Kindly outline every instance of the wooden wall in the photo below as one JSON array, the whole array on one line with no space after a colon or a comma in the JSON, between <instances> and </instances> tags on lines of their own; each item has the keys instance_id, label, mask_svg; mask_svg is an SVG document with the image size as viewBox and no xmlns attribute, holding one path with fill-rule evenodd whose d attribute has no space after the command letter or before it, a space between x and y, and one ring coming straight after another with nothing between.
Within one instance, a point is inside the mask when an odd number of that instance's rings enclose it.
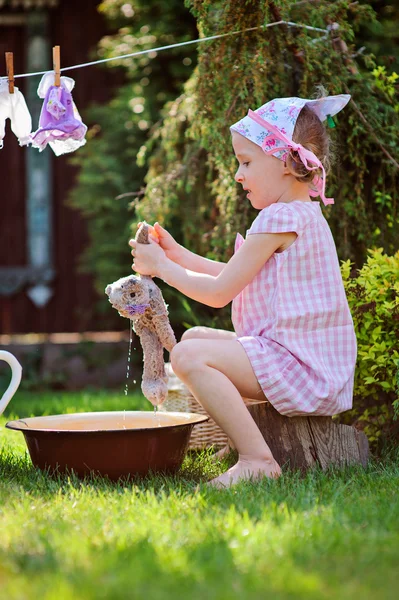
<instances>
[{"instance_id":1,"label":"wooden wall","mask_svg":"<svg viewBox=\"0 0 399 600\"><path fill-rule=\"evenodd\" d=\"M91 320L91 306L97 300L90 276L79 274L77 270L78 259L87 243L86 224L78 212L66 207L65 201L76 177L76 169L68 164L69 155L58 157L52 156L53 179L52 222L54 247L53 258L56 274L51 286L54 291L53 297L44 308L37 308L23 290L10 297L0 296L0 334L27 333L31 332L44 333L67 332L104 329L104 324ZM0 267L25 266L27 262L25 190L25 161L27 152L39 152L32 148L20 148L7 120L5 143L0 153ZM51 46L60 44L62 65L68 66L92 60L90 53L107 30L106 24L96 10L99 0L71 0L59 2L58 8L49 10L49 41ZM113 74L103 67L90 67L66 73L75 79L74 100L80 112L93 102L104 102L111 97L113 90L122 80L122 73ZM24 73L25 29L23 25L1 25L0 30L0 65L5 51L14 51L15 73ZM25 94L26 80L16 79L16 84ZM0 9L0 16L5 13L7 9ZM33 130L37 129L37 123L33 123ZM0 66L0 74L6 74Z\"/></svg>"}]
</instances>

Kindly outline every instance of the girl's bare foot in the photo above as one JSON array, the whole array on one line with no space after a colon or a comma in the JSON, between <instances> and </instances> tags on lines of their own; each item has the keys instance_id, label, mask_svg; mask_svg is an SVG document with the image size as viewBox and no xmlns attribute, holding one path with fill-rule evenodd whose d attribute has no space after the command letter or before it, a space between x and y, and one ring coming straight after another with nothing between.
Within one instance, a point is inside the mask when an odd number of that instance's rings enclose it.
<instances>
[{"instance_id":1,"label":"girl's bare foot","mask_svg":"<svg viewBox=\"0 0 399 600\"><path fill-rule=\"evenodd\" d=\"M224 458L230 453L232 449L229 445L230 444L227 444L219 450L214 454L212 455L211 459L212 461L216 462Z\"/></svg>"},{"instance_id":2,"label":"girl's bare foot","mask_svg":"<svg viewBox=\"0 0 399 600\"><path fill-rule=\"evenodd\" d=\"M208 485L221 488L229 487L243 480L254 480L259 479L265 476L274 479L278 478L281 474L281 469L277 462L273 459L268 460L244 456L240 455L237 463L220 476L208 482Z\"/></svg>"}]
</instances>

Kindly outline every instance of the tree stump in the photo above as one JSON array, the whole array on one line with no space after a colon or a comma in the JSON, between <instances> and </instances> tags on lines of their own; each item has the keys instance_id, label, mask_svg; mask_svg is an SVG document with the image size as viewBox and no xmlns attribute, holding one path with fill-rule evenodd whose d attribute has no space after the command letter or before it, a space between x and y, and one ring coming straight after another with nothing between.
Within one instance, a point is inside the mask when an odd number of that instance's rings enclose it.
<instances>
[{"instance_id":1,"label":"tree stump","mask_svg":"<svg viewBox=\"0 0 399 600\"><path fill-rule=\"evenodd\" d=\"M352 427L334 423L331 417L314 416L290 417L283 416L268 402L242 398L279 464L304 471L318 465L324 470L330 465L361 464L366 467L368 457L368 441L366 435ZM206 414L205 410L198 404L188 388L178 378L173 372L169 362L165 366L168 377L168 398L161 406L161 410L201 413ZM218 448L232 445L225 434L212 419L205 423L201 423L194 428L190 441L189 448L193 450L202 449L211 446Z\"/></svg>"},{"instance_id":2,"label":"tree stump","mask_svg":"<svg viewBox=\"0 0 399 600\"><path fill-rule=\"evenodd\" d=\"M350 426L334 423L331 417L319 416L311 416L289 417L281 415L268 401L260 403L247 404L247 408L255 421L278 463L297 469L306 470L318 465L324 470L330 465L342 466L352 464L359 464L366 466L369 453L368 441L365 433Z\"/></svg>"}]
</instances>

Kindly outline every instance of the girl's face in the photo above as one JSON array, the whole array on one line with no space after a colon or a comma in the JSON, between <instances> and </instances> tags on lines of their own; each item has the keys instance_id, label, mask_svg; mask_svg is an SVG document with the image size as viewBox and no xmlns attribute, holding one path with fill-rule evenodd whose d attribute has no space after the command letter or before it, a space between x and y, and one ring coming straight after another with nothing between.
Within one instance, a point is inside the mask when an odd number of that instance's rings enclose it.
<instances>
[{"instance_id":1,"label":"girl's face","mask_svg":"<svg viewBox=\"0 0 399 600\"><path fill-rule=\"evenodd\" d=\"M265 154L261 148L243 136L236 132L232 132L232 142L235 154L239 164L238 170L235 175L235 180L242 185L243 189L248 192L247 196L253 207L260 210L278 201L285 201L285 197L290 183L288 174L283 161L273 156Z\"/></svg>"}]
</instances>

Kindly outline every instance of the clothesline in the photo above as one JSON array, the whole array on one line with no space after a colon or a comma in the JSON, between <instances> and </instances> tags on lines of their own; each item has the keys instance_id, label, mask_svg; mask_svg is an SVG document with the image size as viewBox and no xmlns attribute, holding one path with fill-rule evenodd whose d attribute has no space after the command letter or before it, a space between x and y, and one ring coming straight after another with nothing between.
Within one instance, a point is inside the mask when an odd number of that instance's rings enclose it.
<instances>
[{"instance_id":1,"label":"clothesline","mask_svg":"<svg viewBox=\"0 0 399 600\"><path fill-rule=\"evenodd\" d=\"M5 122L8 117L11 122L11 128L18 138L20 145L31 145L41 151L49 145L57 156L74 151L86 143L85 135L87 131L87 127L82 121L71 94L75 81L71 78L66 76L60 77L62 72L117 60L149 54L155 55L161 51L209 41L280 25L290 26L323 33L325 35L311 41L316 42L326 38L333 27L324 29L294 22L281 20L263 25L206 37L149 49L63 68L60 64L60 46L53 47L53 59L54 71L45 71L21 74L14 74L12 53L6 53L7 77L0 77L0 148L3 148L3 140L5 133ZM18 88L14 88L14 79L19 78L37 76L42 76L38 89L38 96L44 100L40 116L38 129L32 134L32 121L30 113L22 93Z\"/></svg>"},{"instance_id":2,"label":"clothesline","mask_svg":"<svg viewBox=\"0 0 399 600\"><path fill-rule=\"evenodd\" d=\"M243 30L230 32L206 37L149 49L113 57L61 68L61 72L77 69L113 61L140 56L154 52L158 52L174 48L182 47L197 43L205 42L243 33L271 27L279 25L286 25L290 27L294 27L303 28L312 31L320 32L328 35L331 29L324 29L294 22L281 20L276 22L269 23L265 25L249 28ZM23 74L15 74L13 79L42 75L46 74L49 70Z\"/></svg>"},{"instance_id":3,"label":"clothesline","mask_svg":"<svg viewBox=\"0 0 399 600\"><path fill-rule=\"evenodd\" d=\"M75 82L65 76L63 86L56 82L55 90L48 77L54 77L54 72L48 70L39 72L13 75L9 82L8 77L0 77L0 96L3 95L3 106L0 118L0 149L2 148L5 131L4 123L7 117L11 119L11 128L17 136L21 145L31 144L41 150L49 143L57 156L66 152L70 152L87 142L84 137L87 127L83 124L70 94ZM113 57L61 68L59 64L59 55L55 74L58 78L61 71L67 71L94 65L143 55L204 42L280 25L284 25L324 33L324 35L309 41L313 44L326 39L332 31L338 29L339 25L334 23L324 29L290 21L281 20L264 25L188 41L149 49ZM31 117L22 94L16 87L18 93L14 95L11 84L15 78L31 77L39 75L44 76L39 86L39 96L45 100L46 110L42 111L41 121L39 129L35 134L31 135ZM399 169L398 163L381 144L373 130L352 100L351 101L383 151L391 162ZM74 123L74 131L71 132L71 118ZM64 121L65 131L61 130L61 121ZM7 87L11 90L8 94Z\"/></svg>"}]
</instances>

